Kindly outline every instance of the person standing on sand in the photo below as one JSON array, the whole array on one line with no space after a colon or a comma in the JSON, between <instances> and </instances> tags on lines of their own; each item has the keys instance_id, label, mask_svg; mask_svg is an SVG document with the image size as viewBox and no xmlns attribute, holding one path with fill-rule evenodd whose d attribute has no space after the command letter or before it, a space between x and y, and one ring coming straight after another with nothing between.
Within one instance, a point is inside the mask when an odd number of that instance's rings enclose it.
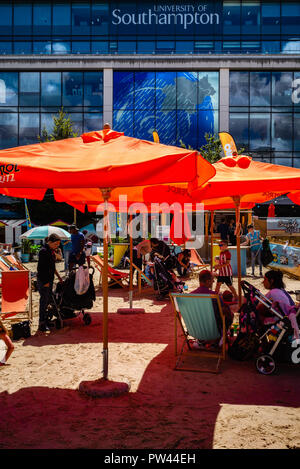
<instances>
[{"instance_id":1,"label":"person standing on sand","mask_svg":"<svg viewBox=\"0 0 300 469\"><path fill-rule=\"evenodd\" d=\"M42 332L49 332L48 317L47 308L49 304L53 286L54 279L54 275L56 275L61 283L62 279L56 270L55 263L56 259L55 250L59 247L61 240L56 234L51 234L39 252L39 256L37 270L37 285L40 296L39 309L39 325L38 330Z\"/></svg>"}]
</instances>

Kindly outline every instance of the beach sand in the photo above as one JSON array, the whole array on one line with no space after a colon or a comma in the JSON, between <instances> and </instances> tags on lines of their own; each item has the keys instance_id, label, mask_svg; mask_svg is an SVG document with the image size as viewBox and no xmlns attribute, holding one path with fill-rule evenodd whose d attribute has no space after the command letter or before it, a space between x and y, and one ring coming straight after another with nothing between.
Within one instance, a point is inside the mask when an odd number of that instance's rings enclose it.
<instances>
[{"instance_id":1,"label":"beach sand","mask_svg":"<svg viewBox=\"0 0 300 469\"><path fill-rule=\"evenodd\" d=\"M93 308L91 325L85 326L81 317L66 321L64 329L52 331L48 336L37 334L39 293L33 292L33 309L32 337L14 342L15 349L7 365L0 368L0 449L138 449L281 448L300 448L300 390L299 367L279 363L276 375L264 376L257 372L253 361L237 362L228 358L221 366L221 373L216 374L174 371L174 315L169 301L157 301L153 294L134 299L134 306L146 309L146 314L124 315L115 313L119 307L128 307L128 292L121 289L111 289L109 300L109 380L130 383L130 392L119 397L93 398L79 393L78 386L81 381L102 378L102 299L100 288ZM299 289L299 281L286 278L287 290ZM250 278L246 279L264 291L261 278ZM197 278L187 282L190 292L198 286ZM98 286L98 273L94 274L94 283ZM29 266L35 271L36 262Z\"/></svg>"}]
</instances>

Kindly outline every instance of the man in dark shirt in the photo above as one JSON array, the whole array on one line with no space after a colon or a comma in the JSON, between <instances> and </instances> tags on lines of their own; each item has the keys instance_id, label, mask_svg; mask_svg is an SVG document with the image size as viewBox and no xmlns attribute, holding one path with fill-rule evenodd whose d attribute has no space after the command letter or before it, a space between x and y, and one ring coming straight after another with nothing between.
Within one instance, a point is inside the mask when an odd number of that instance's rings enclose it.
<instances>
[{"instance_id":1,"label":"man in dark shirt","mask_svg":"<svg viewBox=\"0 0 300 469\"><path fill-rule=\"evenodd\" d=\"M56 261L55 250L59 247L61 240L56 234L52 234L48 237L47 241L40 250L37 269L37 285L40 296L39 311L39 331L48 333L49 329L47 322L48 316L47 309L52 291L54 276L55 274L61 282L62 280L55 268L55 259Z\"/></svg>"},{"instance_id":2,"label":"man in dark shirt","mask_svg":"<svg viewBox=\"0 0 300 469\"><path fill-rule=\"evenodd\" d=\"M69 270L71 271L73 267L77 264L80 266L84 264L86 259L86 256L84 251L85 245L85 238L83 233L79 231L79 230L76 225L71 225L69 228L70 234L71 232L72 251L69 258Z\"/></svg>"},{"instance_id":3,"label":"man in dark shirt","mask_svg":"<svg viewBox=\"0 0 300 469\"><path fill-rule=\"evenodd\" d=\"M229 228L228 224L225 219L226 218L222 218L221 223L219 224L217 228L217 232L220 233L221 240L227 241L228 243L229 239Z\"/></svg>"}]
</instances>

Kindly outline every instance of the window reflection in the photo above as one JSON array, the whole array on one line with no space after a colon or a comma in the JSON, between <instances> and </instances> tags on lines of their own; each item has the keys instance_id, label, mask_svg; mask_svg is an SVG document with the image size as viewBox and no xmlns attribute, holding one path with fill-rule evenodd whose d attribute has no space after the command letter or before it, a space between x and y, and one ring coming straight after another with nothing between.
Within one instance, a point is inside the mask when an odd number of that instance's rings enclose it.
<instances>
[{"instance_id":1,"label":"window reflection","mask_svg":"<svg viewBox=\"0 0 300 469\"><path fill-rule=\"evenodd\" d=\"M83 35L90 34L90 26L91 22L90 17L90 6L91 5L82 3L83 4L73 4L72 7L72 34L77 35Z\"/></svg>"},{"instance_id":2,"label":"window reflection","mask_svg":"<svg viewBox=\"0 0 300 469\"><path fill-rule=\"evenodd\" d=\"M103 87L102 76L103 76L101 72L89 72L84 74L84 106L94 106L101 107L103 103Z\"/></svg>"},{"instance_id":3,"label":"window reflection","mask_svg":"<svg viewBox=\"0 0 300 469\"><path fill-rule=\"evenodd\" d=\"M9 35L12 33L12 7L9 3L5 3L7 4L0 5L0 36L4 36Z\"/></svg>"},{"instance_id":4,"label":"window reflection","mask_svg":"<svg viewBox=\"0 0 300 469\"><path fill-rule=\"evenodd\" d=\"M54 4L53 7L53 33L56 34L61 34L65 35L70 34L71 30L71 8L70 4L64 3L60 4Z\"/></svg>"},{"instance_id":5,"label":"window reflection","mask_svg":"<svg viewBox=\"0 0 300 469\"><path fill-rule=\"evenodd\" d=\"M19 106L39 106L40 90L40 76L39 72L20 72L20 85Z\"/></svg>"},{"instance_id":6,"label":"window reflection","mask_svg":"<svg viewBox=\"0 0 300 469\"><path fill-rule=\"evenodd\" d=\"M41 106L61 106L61 72L41 72Z\"/></svg>"},{"instance_id":7,"label":"window reflection","mask_svg":"<svg viewBox=\"0 0 300 469\"><path fill-rule=\"evenodd\" d=\"M285 150L285 151L293 149L293 143L292 120L292 114L273 113L272 118L272 147L276 150Z\"/></svg>"},{"instance_id":8,"label":"window reflection","mask_svg":"<svg viewBox=\"0 0 300 469\"><path fill-rule=\"evenodd\" d=\"M30 4L15 4L14 7L14 33L17 35L27 35L32 33L32 5Z\"/></svg>"},{"instance_id":9,"label":"window reflection","mask_svg":"<svg viewBox=\"0 0 300 469\"><path fill-rule=\"evenodd\" d=\"M63 106L74 106L83 104L83 74L80 72L63 72Z\"/></svg>"},{"instance_id":10,"label":"window reflection","mask_svg":"<svg viewBox=\"0 0 300 469\"><path fill-rule=\"evenodd\" d=\"M0 113L0 144L1 148L8 148L17 146L18 142L18 115L15 113Z\"/></svg>"},{"instance_id":11,"label":"window reflection","mask_svg":"<svg viewBox=\"0 0 300 469\"><path fill-rule=\"evenodd\" d=\"M248 72L230 72L230 106L241 106L248 105L249 101L249 76Z\"/></svg>"},{"instance_id":12,"label":"window reflection","mask_svg":"<svg viewBox=\"0 0 300 469\"><path fill-rule=\"evenodd\" d=\"M270 147L270 115L262 113L263 114L257 114L251 113L250 116L249 140L250 142L250 150L260 150L266 147Z\"/></svg>"},{"instance_id":13,"label":"window reflection","mask_svg":"<svg viewBox=\"0 0 300 469\"><path fill-rule=\"evenodd\" d=\"M37 137L39 134L39 115L31 113L20 113L19 118L19 145L25 145L37 142Z\"/></svg>"},{"instance_id":14,"label":"window reflection","mask_svg":"<svg viewBox=\"0 0 300 469\"><path fill-rule=\"evenodd\" d=\"M272 102L273 106L292 106L292 101L291 97L292 93L292 89L293 73L291 72L274 72L272 75Z\"/></svg>"},{"instance_id":15,"label":"window reflection","mask_svg":"<svg viewBox=\"0 0 300 469\"><path fill-rule=\"evenodd\" d=\"M0 72L0 106L18 106L18 72Z\"/></svg>"},{"instance_id":16,"label":"window reflection","mask_svg":"<svg viewBox=\"0 0 300 469\"><path fill-rule=\"evenodd\" d=\"M250 100L251 106L270 106L271 86L271 74L268 72L250 72Z\"/></svg>"}]
</instances>

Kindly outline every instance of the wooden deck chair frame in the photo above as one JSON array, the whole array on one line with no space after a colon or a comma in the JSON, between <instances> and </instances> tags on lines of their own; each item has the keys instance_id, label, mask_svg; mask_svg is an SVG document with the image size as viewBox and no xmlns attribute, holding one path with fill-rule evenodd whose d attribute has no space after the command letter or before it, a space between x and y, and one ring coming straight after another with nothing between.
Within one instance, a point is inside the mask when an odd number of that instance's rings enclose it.
<instances>
[{"instance_id":1,"label":"wooden deck chair frame","mask_svg":"<svg viewBox=\"0 0 300 469\"><path fill-rule=\"evenodd\" d=\"M18 322L21 320L29 320L31 324L33 319L32 302L32 291L31 272L28 270L22 271L8 271L3 273L6 275L12 276L20 272L28 274L28 310L20 312L16 312L14 311L2 313L2 309L1 307L0 318L2 322L8 321L11 322ZM3 279L2 281L2 303L3 301Z\"/></svg>"},{"instance_id":2,"label":"wooden deck chair frame","mask_svg":"<svg viewBox=\"0 0 300 469\"><path fill-rule=\"evenodd\" d=\"M137 266L132 262L131 264L134 269L138 272L138 293L141 294L142 292L142 278L144 279L147 284L147 286L145 287L143 287L143 291L149 290L152 292L154 292L155 291L151 281L148 276L144 273L144 271ZM130 263L130 259L127 257L128 262Z\"/></svg>"},{"instance_id":3,"label":"wooden deck chair frame","mask_svg":"<svg viewBox=\"0 0 300 469\"><path fill-rule=\"evenodd\" d=\"M127 289L129 285L129 274L123 274L123 272L119 272L121 274L120 278L115 277L117 276L110 272L112 269L108 266L108 279L109 277L110 281L108 284L109 287L117 284L121 286L122 288ZM100 273L99 280L99 286L101 286L102 280L102 274L103 264L101 258L97 255L95 255L90 257L90 258L99 272ZM118 272L117 270L113 269L116 272Z\"/></svg>"},{"instance_id":4,"label":"wooden deck chair frame","mask_svg":"<svg viewBox=\"0 0 300 469\"><path fill-rule=\"evenodd\" d=\"M174 369L177 371L193 371L215 373L219 373L219 371L221 360L226 358L226 334L225 317L220 300L219 295L199 294L183 294L169 293L174 310L175 316L175 351L176 363ZM190 345L189 341L189 337L193 337L195 339L201 339L201 337L194 337L190 335L185 325L184 320L182 317L176 300L179 297L184 297L188 302L193 298L199 298L199 306L202 298L209 298L216 301L222 322L222 344L220 352L213 352L201 350L193 350ZM188 355L217 358L216 369L198 368L197 369L180 366L183 358ZM184 340L180 351L178 354L178 337L177 339L178 330L177 325L179 321L184 337ZM184 354L184 349L186 345L188 349L188 353Z\"/></svg>"},{"instance_id":5,"label":"wooden deck chair frame","mask_svg":"<svg viewBox=\"0 0 300 469\"><path fill-rule=\"evenodd\" d=\"M195 276L203 270L205 269L209 269L209 271L211 267L210 264L205 264L196 249L191 249L195 254L199 262L200 263L195 265L195 264L191 266L192 275ZM193 263L192 260L191 263Z\"/></svg>"},{"instance_id":6,"label":"wooden deck chair frame","mask_svg":"<svg viewBox=\"0 0 300 469\"><path fill-rule=\"evenodd\" d=\"M11 266L18 269L19 270L30 270L20 262L13 254L10 254L5 256L4 257L7 263Z\"/></svg>"}]
</instances>

